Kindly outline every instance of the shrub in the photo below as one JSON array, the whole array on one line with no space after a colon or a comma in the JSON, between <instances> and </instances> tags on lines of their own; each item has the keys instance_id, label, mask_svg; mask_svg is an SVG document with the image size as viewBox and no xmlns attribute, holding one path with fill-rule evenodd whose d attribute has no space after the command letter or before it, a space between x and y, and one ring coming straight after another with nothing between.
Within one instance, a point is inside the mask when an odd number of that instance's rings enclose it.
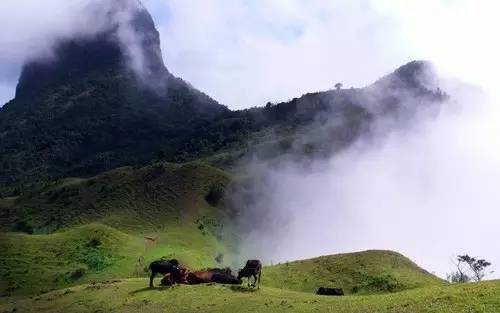
<instances>
[{"instance_id":1,"label":"shrub","mask_svg":"<svg viewBox=\"0 0 500 313\"><path fill-rule=\"evenodd\" d=\"M393 292L397 291L402 289L403 286L401 284L393 275L389 274L381 274L381 275L370 277L367 282L366 287L369 289L378 291Z\"/></svg>"},{"instance_id":2,"label":"shrub","mask_svg":"<svg viewBox=\"0 0 500 313\"><path fill-rule=\"evenodd\" d=\"M30 234L33 234L34 232L34 228L28 222L24 221L20 221L15 224L14 230L18 232L22 232Z\"/></svg>"},{"instance_id":3,"label":"shrub","mask_svg":"<svg viewBox=\"0 0 500 313\"><path fill-rule=\"evenodd\" d=\"M87 244L88 247L95 248L101 245L102 244L101 239L93 237L95 238L91 238Z\"/></svg>"},{"instance_id":4,"label":"shrub","mask_svg":"<svg viewBox=\"0 0 500 313\"><path fill-rule=\"evenodd\" d=\"M86 272L86 269L82 267L80 267L71 273L70 278L74 280L76 280L84 276Z\"/></svg>"},{"instance_id":5,"label":"shrub","mask_svg":"<svg viewBox=\"0 0 500 313\"><path fill-rule=\"evenodd\" d=\"M210 189L208 193L205 197L205 199L209 205L215 206L219 205L224 196L225 192L225 190L224 186L220 185L215 185L210 188Z\"/></svg>"}]
</instances>

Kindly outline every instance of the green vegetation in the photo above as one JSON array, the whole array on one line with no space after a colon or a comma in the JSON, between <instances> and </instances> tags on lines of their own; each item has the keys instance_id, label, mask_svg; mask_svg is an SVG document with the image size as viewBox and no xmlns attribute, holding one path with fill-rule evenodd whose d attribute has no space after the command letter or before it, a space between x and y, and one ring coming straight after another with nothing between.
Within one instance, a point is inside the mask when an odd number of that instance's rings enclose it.
<instances>
[{"instance_id":1,"label":"green vegetation","mask_svg":"<svg viewBox=\"0 0 500 313\"><path fill-rule=\"evenodd\" d=\"M68 179L53 183L16 199L7 199L0 202L2 207L1 224L6 232L0 233L0 250L2 254L0 261L0 294L4 296L34 294L84 282L146 275L144 269L152 260L162 257L175 257L188 267L199 268L219 265L230 246L230 228L223 223L226 217L224 210L214 208L205 200L216 190L220 191L229 182L229 176L224 172L202 163L197 162L178 165L167 163L158 163L141 168L122 168L87 179ZM155 242L148 242L144 237L153 238Z\"/></svg>"},{"instance_id":2,"label":"green vegetation","mask_svg":"<svg viewBox=\"0 0 500 313\"><path fill-rule=\"evenodd\" d=\"M290 291L266 286L257 291L250 291L243 287L234 287L217 285L181 286L147 289L147 279L131 279L83 285L9 303L5 302L0 307L0 312L72 312L76 313L97 312L173 312L177 313L212 312L216 313L233 312L301 312L394 313L398 312L413 313L467 313L471 312L484 313L500 312L500 281L492 281L475 284L462 284L421 288L395 293L380 295L333 297L317 296L313 294Z\"/></svg>"},{"instance_id":3,"label":"green vegetation","mask_svg":"<svg viewBox=\"0 0 500 313\"><path fill-rule=\"evenodd\" d=\"M312 259L285 263L265 268L262 277L263 285L305 292L315 292L318 287L342 287L347 294L364 294L393 292L421 287L436 286L446 284L442 280L420 268L407 258L395 252L387 251L370 250L365 252L341 254L320 257Z\"/></svg>"},{"instance_id":4,"label":"green vegetation","mask_svg":"<svg viewBox=\"0 0 500 313\"><path fill-rule=\"evenodd\" d=\"M194 222L200 216L218 215L222 218L226 212L214 208L206 200L216 190L223 189L229 182L230 177L227 173L200 162L183 164L157 163L141 168L124 167L87 179L67 179L48 184L43 187L25 194L17 199L3 202L0 218L1 225L11 231L20 231L31 229L28 233L42 234L67 229L74 226L97 222L105 224L123 231L146 233L153 231L160 231L167 226Z\"/></svg>"},{"instance_id":5,"label":"green vegetation","mask_svg":"<svg viewBox=\"0 0 500 313\"><path fill-rule=\"evenodd\" d=\"M147 267L151 261L164 257L176 257L184 264L193 268L200 268L217 265L215 258L215 251L224 251L211 234L201 234L194 225L187 225L169 228L154 235L159 237L156 245L145 244L144 237L126 234L110 227L99 224L89 224L69 231L47 235L31 235L16 233L0 234L0 248L2 255L0 262L0 295L5 296L15 296L35 294L85 282L130 277L147 276Z\"/></svg>"}]
</instances>

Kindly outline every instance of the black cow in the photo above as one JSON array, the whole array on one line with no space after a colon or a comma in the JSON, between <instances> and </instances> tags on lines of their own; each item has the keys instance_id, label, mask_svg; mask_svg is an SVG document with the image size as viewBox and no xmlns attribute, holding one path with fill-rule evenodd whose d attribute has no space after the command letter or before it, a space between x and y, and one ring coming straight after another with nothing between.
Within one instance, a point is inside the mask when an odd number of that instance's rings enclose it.
<instances>
[{"instance_id":1,"label":"black cow","mask_svg":"<svg viewBox=\"0 0 500 313\"><path fill-rule=\"evenodd\" d=\"M248 278L248 287L253 286L251 287L256 287L257 284L257 289L261 288L260 287L260 284L262 265L260 260L248 260L246 263L245 267L239 271L238 276L237 278L240 279L244 277ZM251 286L250 281L250 277L254 277L254 282Z\"/></svg>"},{"instance_id":2,"label":"black cow","mask_svg":"<svg viewBox=\"0 0 500 313\"><path fill-rule=\"evenodd\" d=\"M316 294L319 295L339 296L343 296L344 294L343 289L341 288L331 288L321 287L317 290Z\"/></svg>"},{"instance_id":3,"label":"black cow","mask_svg":"<svg viewBox=\"0 0 500 313\"><path fill-rule=\"evenodd\" d=\"M170 274L170 280L172 285L174 283L181 273L181 269L179 267L179 262L175 259L170 260L162 260L154 261L150 264L149 269L151 270L150 283L149 285L151 289L153 286L153 281L155 277L158 273L165 275Z\"/></svg>"}]
</instances>

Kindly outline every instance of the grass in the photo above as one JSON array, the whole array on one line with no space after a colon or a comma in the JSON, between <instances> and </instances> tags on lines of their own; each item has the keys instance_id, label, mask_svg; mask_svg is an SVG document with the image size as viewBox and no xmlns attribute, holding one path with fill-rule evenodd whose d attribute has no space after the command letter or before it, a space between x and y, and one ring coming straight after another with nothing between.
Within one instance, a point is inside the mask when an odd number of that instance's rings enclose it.
<instances>
[{"instance_id":1,"label":"grass","mask_svg":"<svg viewBox=\"0 0 500 313\"><path fill-rule=\"evenodd\" d=\"M205 198L213 187L227 185L230 178L227 173L203 163L195 162L181 165L166 163L159 163L141 168L124 167L87 179L66 179L55 182L12 201L3 200L0 204L2 211L0 215L0 224L17 232L20 224L25 232L29 229L36 234L47 234L94 222L102 223L123 231L138 233L156 231L166 225L174 223L191 222L203 215L209 215L225 213L215 209L206 202Z\"/></svg>"},{"instance_id":2,"label":"grass","mask_svg":"<svg viewBox=\"0 0 500 313\"><path fill-rule=\"evenodd\" d=\"M421 268L407 258L400 254L392 251L369 250L365 252L341 254L320 257L312 259L285 263L265 268L262 277L264 285L298 291L315 292L318 287L342 287L346 293L354 294L358 293L362 294L386 292L392 292L427 286L441 285L445 282Z\"/></svg>"},{"instance_id":3,"label":"grass","mask_svg":"<svg viewBox=\"0 0 500 313\"><path fill-rule=\"evenodd\" d=\"M24 296L88 282L145 275L144 269L152 260L162 257L175 257L189 267L196 268L216 266L216 255L227 254L227 246L223 240L229 230L222 223L212 226L211 220L224 220L225 212L208 203L205 199L214 188L225 187L230 177L224 172L202 163L195 162L179 165L160 163L140 168L125 167L86 179L66 179L50 184L39 190L16 199L5 199L0 202L0 220L2 227L0 234L0 296ZM145 236L159 239L153 244L146 244Z\"/></svg>"},{"instance_id":4,"label":"grass","mask_svg":"<svg viewBox=\"0 0 500 313\"><path fill-rule=\"evenodd\" d=\"M30 235L19 233L0 234L0 248L2 255L0 262L0 296L13 296L17 297L35 294L86 282L128 277L146 276L145 268L153 260L163 257L176 257L184 264L192 268L199 268L217 265L215 259L215 251L222 251L214 237L208 234L204 235L195 227L172 228L159 234L158 243L154 245L146 245L143 237L131 235L101 224L89 224L68 231L46 235Z\"/></svg>"},{"instance_id":5,"label":"grass","mask_svg":"<svg viewBox=\"0 0 500 313\"><path fill-rule=\"evenodd\" d=\"M240 287L218 285L180 286L150 289L146 287L148 279L130 279L82 285L12 302L5 302L0 307L0 312L71 312L75 313L94 312L173 312L177 313L214 312L220 313L231 312L301 312L390 313L403 312L407 313L426 312L447 313L500 312L500 281L493 281L471 284L427 287L389 294L377 295L335 297L317 296L313 294L280 289L266 286L257 291L253 291Z\"/></svg>"},{"instance_id":6,"label":"grass","mask_svg":"<svg viewBox=\"0 0 500 313\"><path fill-rule=\"evenodd\" d=\"M218 207L217 198L230 179L226 173L205 164L196 162L180 165L165 163L154 164L141 168L124 167L88 179L67 179L52 183L39 190L18 198L0 199L0 252L0 312L166 312L306 312L500 312L500 281L451 286L420 268L402 255L389 251L374 251L326 256L265 267L263 271L261 291L252 291L240 286L211 285L148 289L145 269L150 261L163 257L176 257L183 264L193 269L217 266L216 256L229 253L231 242L225 239L233 236L230 227L221 223L230 213ZM319 286L344 288L348 296L337 298L315 296L314 292ZM148 244L144 237L158 238L155 244Z\"/></svg>"}]
</instances>

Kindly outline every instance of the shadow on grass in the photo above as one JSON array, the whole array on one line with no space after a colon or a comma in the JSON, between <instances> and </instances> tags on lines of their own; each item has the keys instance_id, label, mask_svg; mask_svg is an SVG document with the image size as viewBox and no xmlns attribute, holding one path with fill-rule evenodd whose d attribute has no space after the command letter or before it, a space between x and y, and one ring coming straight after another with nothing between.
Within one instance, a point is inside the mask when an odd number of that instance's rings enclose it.
<instances>
[{"instance_id":1,"label":"shadow on grass","mask_svg":"<svg viewBox=\"0 0 500 313\"><path fill-rule=\"evenodd\" d=\"M130 295L134 295L139 294L145 292L150 292L155 291L159 292L168 290L174 288L173 286L158 286L160 287L156 287L150 288L151 287L146 287L129 292Z\"/></svg>"},{"instance_id":2,"label":"shadow on grass","mask_svg":"<svg viewBox=\"0 0 500 313\"><path fill-rule=\"evenodd\" d=\"M254 288L250 288L242 286L232 286L228 287L232 292L248 293L253 293L258 291L258 290Z\"/></svg>"}]
</instances>

